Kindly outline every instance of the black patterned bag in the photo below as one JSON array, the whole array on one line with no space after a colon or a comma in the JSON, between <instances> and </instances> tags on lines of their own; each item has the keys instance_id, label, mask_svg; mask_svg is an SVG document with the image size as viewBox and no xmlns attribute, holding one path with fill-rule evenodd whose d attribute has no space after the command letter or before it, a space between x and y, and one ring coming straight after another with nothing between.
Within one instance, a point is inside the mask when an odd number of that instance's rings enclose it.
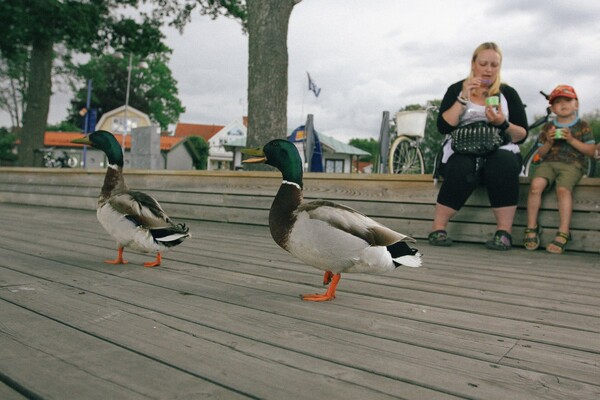
<instances>
[{"instance_id":1,"label":"black patterned bag","mask_svg":"<svg viewBox=\"0 0 600 400\"><path fill-rule=\"evenodd\" d=\"M452 142L452 150L458 153L479 156L483 156L491 153L498 149L503 144L502 131L497 127L491 125L484 121L479 121L474 123L468 124L457 128L451 132Z\"/></svg>"}]
</instances>

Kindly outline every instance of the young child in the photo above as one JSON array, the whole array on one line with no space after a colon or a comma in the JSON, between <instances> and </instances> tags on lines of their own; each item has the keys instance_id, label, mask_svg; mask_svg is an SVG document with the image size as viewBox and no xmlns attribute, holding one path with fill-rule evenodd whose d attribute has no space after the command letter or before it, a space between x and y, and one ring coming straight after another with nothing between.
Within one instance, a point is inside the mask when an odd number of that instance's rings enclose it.
<instances>
[{"instance_id":1,"label":"young child","mask_svg":"<svg viewBox=\"0 0 600 400\"><path fill-rule=\"evenodd\" d=\"M595 150L594 138L589 124L578 117L578 99L573 87L566 85L559 85L550 93L549 100L552 111L556 116L555 120L546 124L540 132L538 153L543 160L536 169L530 185L527 206L527 230L525 228L524 245L527 250L536 250L540 244L540 236L542 229L537 221L543 192L555 183L560 221L559 229L554 239L546 248L549 253L562 254L571 237L570 232L570 225L572 213L572 191L583 175L585 156L593 157Z\"/></svg>"}]
</instances>

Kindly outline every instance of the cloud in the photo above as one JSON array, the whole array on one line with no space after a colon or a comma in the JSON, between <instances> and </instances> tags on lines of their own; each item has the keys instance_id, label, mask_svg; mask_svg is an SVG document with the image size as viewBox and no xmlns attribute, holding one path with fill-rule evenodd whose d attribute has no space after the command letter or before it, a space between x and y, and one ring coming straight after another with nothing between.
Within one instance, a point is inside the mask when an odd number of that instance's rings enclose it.
<instances>
[{"instance_id":1,"label":"cloud","mask_svg":"<svg viewBox=\"0 0 600 400\"><path fill-rule=\"evenodd\" d=\"M292 129L306 120L306 114L313 113L317 130L345 141L354 137L378 137L383 110L393 112L407 106L441 98L450 84L468 75L473 49L483 41L495 41L502 48L504 56L502 78L517 90L525 103L530 121L545 111L546 103L539 90L549 91L559 83L571 83L578 92L583 114L600 108L600 76L597 72L600 56L597 50L600 34L595 24L600 15L600 3L590 0L577 1L576 5L562 1L483 0L479 1L457 0L452 2L392 0L369 1L365 0L304 0L295 6L290 19L288 37L289 69L288 128ZM180 117L183 122L225 124L246 113L248 37L242 33L239 23L221 16L217 20L195 14L192 23L185 28L183 35L174 30L166 30L168 45L174 49L170 63L186 112ZM58 121L68 108L68 96L58 95L53 98L50 121ZM307 71L322 90L318 98L308 91Z\"/></svg>"}]
</instances>

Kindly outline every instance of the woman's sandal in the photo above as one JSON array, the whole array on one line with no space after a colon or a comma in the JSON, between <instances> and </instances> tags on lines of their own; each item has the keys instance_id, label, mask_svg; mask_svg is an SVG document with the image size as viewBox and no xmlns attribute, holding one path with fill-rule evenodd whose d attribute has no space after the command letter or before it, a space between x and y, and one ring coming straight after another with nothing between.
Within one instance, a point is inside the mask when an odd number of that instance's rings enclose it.
<instances>
[{"instance_id":1,"label":"woman's sandal","mask_svg":"<svg viewBox=\"0 0 600 400\"><path fill-rule=\"evenodd\" d=\"M428 236L428 240L431 245L436 246L442 246L447 247L452 245L452 241L448 236L446 231L444 230L438 230L431 232Z\"/></svg>"},{"instance_id":2,"label":"woman's sandal","mask_svg":"<svg viewBox=\"0 0 600 400\"><path fill-rule=\"evenodd\" d=\"M524 232L525 235L523 239L523 244L526 249L531 251L535 250L539 247L540 243L540 237L543 231L542 227L538 224L535 228L526 228ZM535 236L527 236L532 234Z\"/></svg>"},{"instance_id":3,"label":"woman's sandal","mask_svg":"<svg viewBox=\"0 0 600 400\"><path fill-rule=\"evenodd\" d=\"M507 231L503 230L497 230L491 240L487 241L485 245L488 248L494 250L499 250L504 251L512 249L512 237Z\"/></svg>"},{"instance_id":4,"label":"woman's sandal","mask_svg":"<svg viewBox=\"0 0 600 400\"><path fill-rule=\"evenodd\" d=\"M572 234L559 231L558 231L556 235L554 240L546 247L546 251L547 251L554 254L562 254L565 252L565 248L568 243L571 239L571 235ZM552 250L552 246L551 248L550 245L554 245L557 249L558 250ZM564 239L564 242L561 242L556 239L560 237L560 238Z\"/></svg>"}]
</instances>

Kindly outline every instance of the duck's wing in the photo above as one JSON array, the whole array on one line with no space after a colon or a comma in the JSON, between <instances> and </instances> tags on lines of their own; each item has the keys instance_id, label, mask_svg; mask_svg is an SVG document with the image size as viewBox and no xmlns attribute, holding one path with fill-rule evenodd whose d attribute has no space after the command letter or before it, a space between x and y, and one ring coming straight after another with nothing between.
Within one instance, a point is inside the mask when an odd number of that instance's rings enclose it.
<instances>
[{"instance_id":1,"label":"duck's wing","mask_svg":"<svg viewBox=\"0 0 600 400\"><path fill-rule=\"evenodd\" d=\"M151 228L164 227L173 225L171 220L165 213L156 199L142 192L136 191L129 191L111 197L108 202L113 209L129 218L145 228Z\"/></svg>"},{"instance_id":2,"label":"duck's wing","mask_svg":"<svg viewBox=\"0 0 600 400\"><path fill-rule=\"evenodd\" d=\"M377 222L363 214L349 207L329 201L320 200L301 204L297 209L297 213L306 212L311 219L316 219L325 222L334 228L360 238L364 240L372 246L387 246L402 241L416 242L416 240L410 237L397 232Z\"/></svg>"}]
</instances>

